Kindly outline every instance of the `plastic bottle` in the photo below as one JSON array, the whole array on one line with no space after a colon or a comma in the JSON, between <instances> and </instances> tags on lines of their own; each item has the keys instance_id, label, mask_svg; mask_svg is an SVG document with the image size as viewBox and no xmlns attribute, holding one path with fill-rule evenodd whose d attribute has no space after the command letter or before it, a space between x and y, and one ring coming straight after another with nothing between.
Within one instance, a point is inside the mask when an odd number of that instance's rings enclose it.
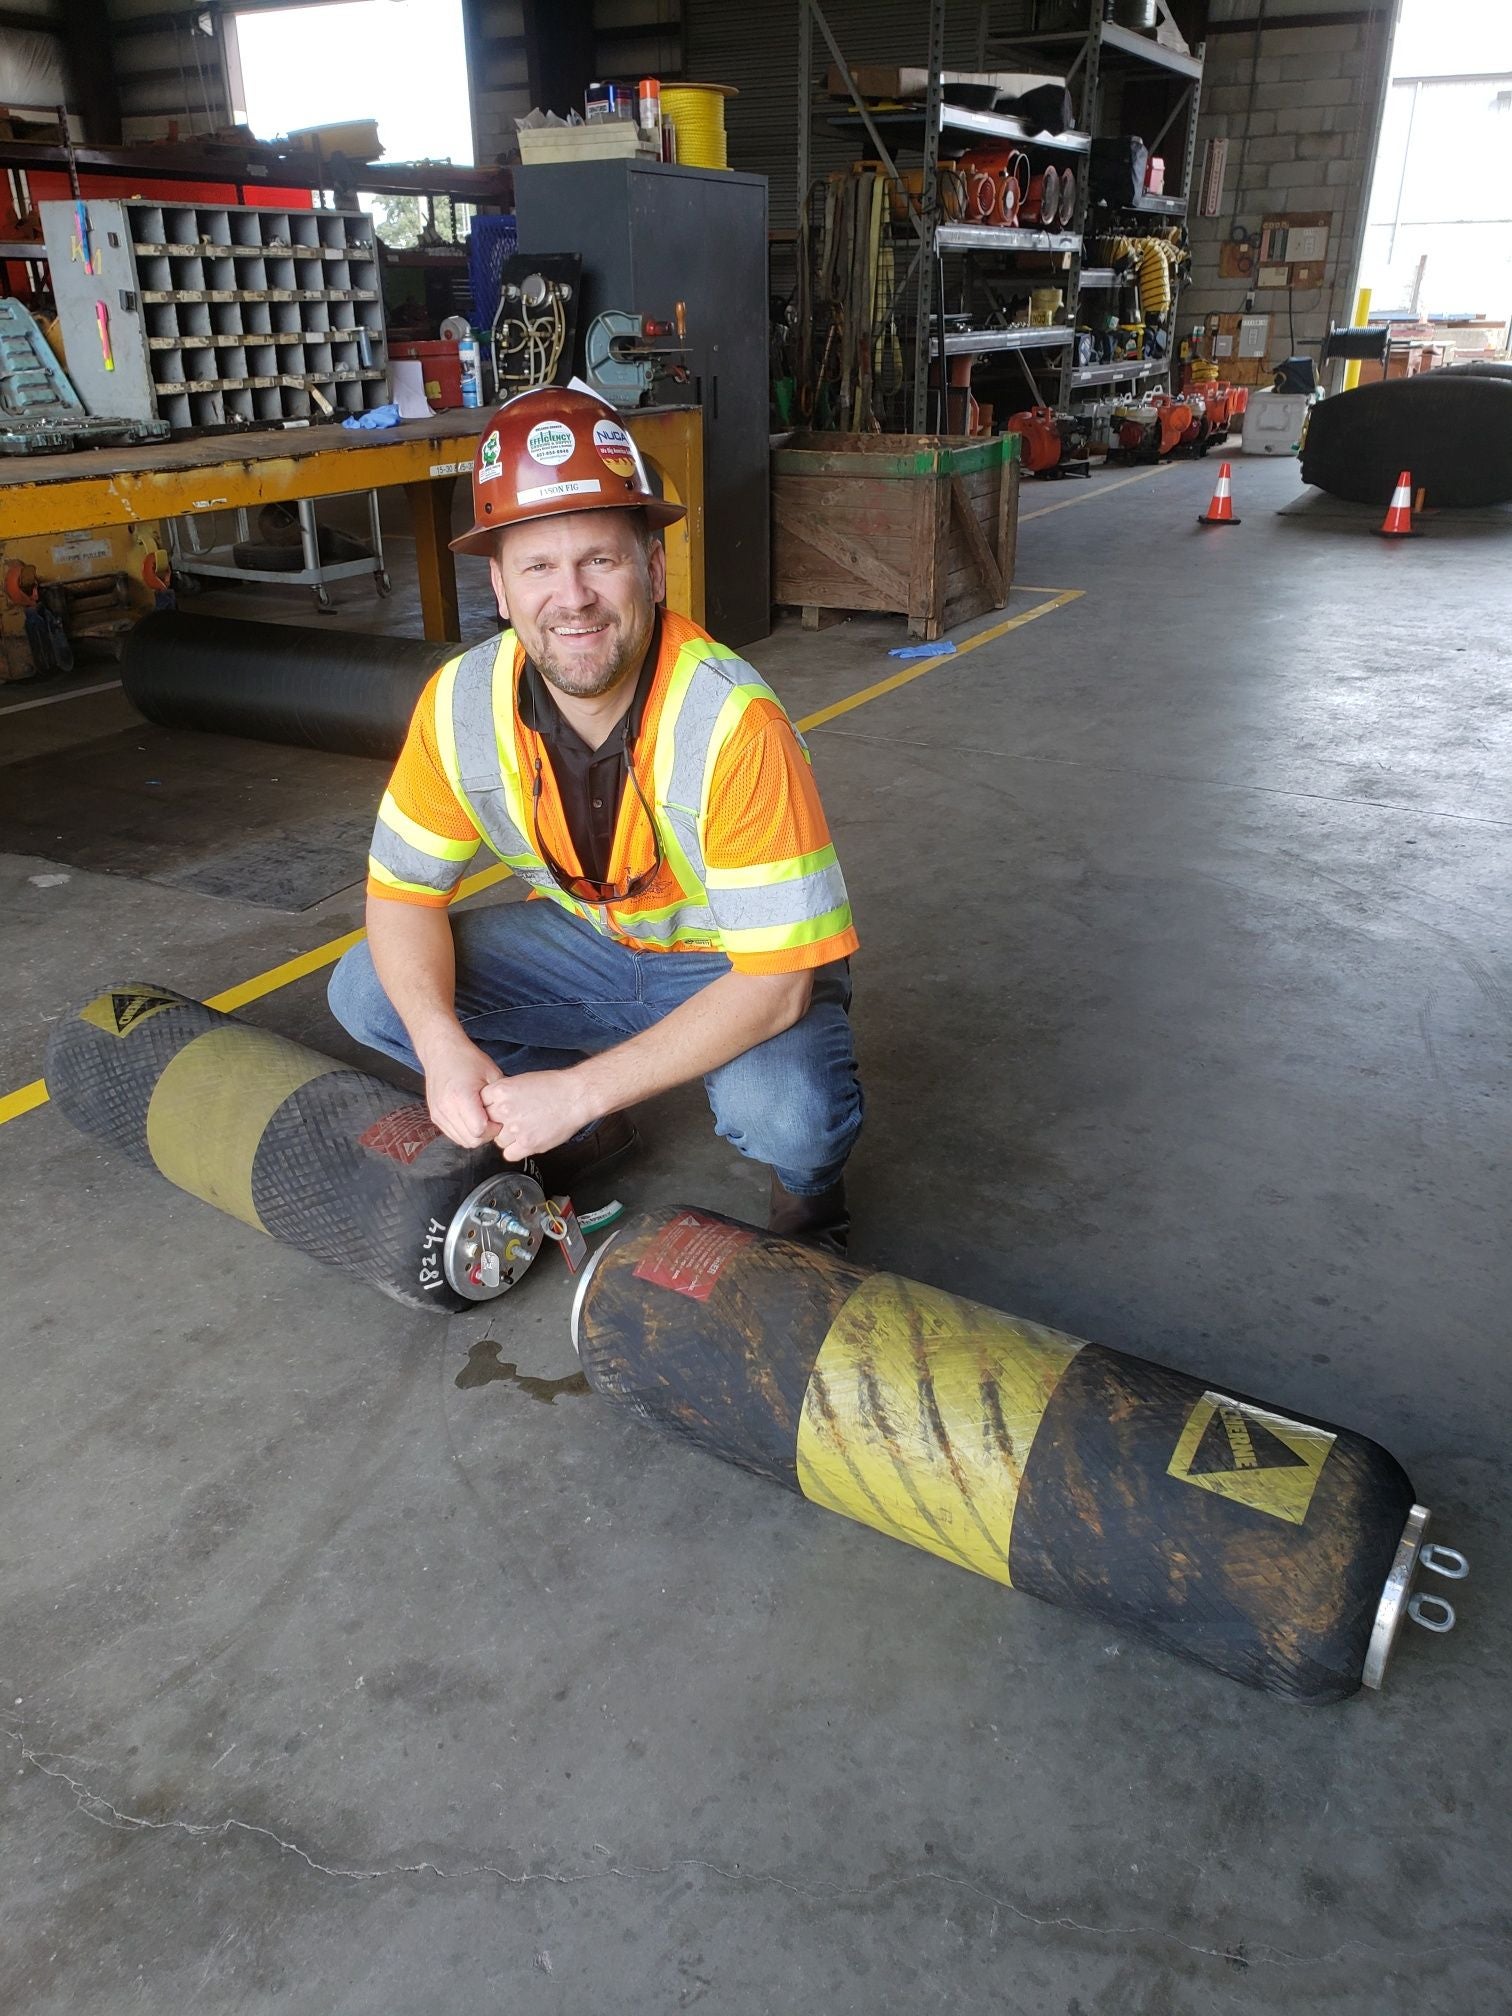
<instances>
[{"instance_id":1,"label":"plastic bottle","mask_svg":"<svg viewBox=\"0 0 1512 2016\"><path fill-rule=\"evenodd\" d=\"M476 408L482 404L482 362L481 347L476 337L470 334L458 343L458 356L461 378L462 403L464 408Z\"/></svg>"}]
</instances>

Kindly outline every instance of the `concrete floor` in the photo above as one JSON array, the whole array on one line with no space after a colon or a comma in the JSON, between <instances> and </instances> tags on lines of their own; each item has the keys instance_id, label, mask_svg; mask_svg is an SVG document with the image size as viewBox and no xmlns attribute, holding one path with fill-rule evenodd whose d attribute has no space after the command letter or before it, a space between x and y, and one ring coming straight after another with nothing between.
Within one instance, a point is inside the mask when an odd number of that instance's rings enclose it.
<instances>
[{"instance_id":1,"label":"concrete floor","mask_svg":"<svg viewBox=\"0 0 1512 2016\"><path fill-rule=\"evenodd\" d=\"M1111 2016L1307 2011L1498 2016L1512 2003L1508 1715L1508 1026L1512 1016L1512 579L1505 526L1443 524L1411 546L1274 514L1297 494L1296 465L1238 463L1238 531L1198 533L1211 466L1026 491L1020 579L1083 597L836 721L812 745L861 924L856 1019L872 1109L853 1175L858 1257L1362 1429L1392 1448L1474 1568L1451 1639L1409 1631L1385 1693L1319 1712L1290 1707L918 1555L662 1439L593 1397L460 1376L494 1361L549 1378L572 1371L566 1276L551 1258L490 1312L430 1326L96 1151L46 1109L0 1127L5 1401L0 1449L0 1701L10 1762L0 1835L0 2008L32 2016L119 2016L123 2010L357 2012L807 2011L859 2016L940 2008ZM2 1089L32 1078L59 1005L116 976L212 992L350 928L356 889L298 917L4 856ZM693 1089L658 1102L619 1194L759 1214L764 1179L714 1140ZM900 626L867 619L809 637L789 623L751 653L799 716L891 673ZM130 720L116 693L2 718L6 759ZM257 1003L253 1019L338 1049L315 978ZM403 619L351 592L347 621Z\"/></svg>"}]
</instances>

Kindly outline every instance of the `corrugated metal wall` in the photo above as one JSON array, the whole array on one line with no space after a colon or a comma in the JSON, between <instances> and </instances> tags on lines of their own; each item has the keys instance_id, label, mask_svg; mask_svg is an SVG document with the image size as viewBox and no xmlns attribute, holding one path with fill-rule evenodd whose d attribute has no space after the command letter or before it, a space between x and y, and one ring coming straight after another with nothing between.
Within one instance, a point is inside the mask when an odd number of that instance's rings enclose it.
<instances>
[{"instance_id":1,"label":"corrugated metal wall","mask_svg":"<svg viewBox=\"0 0 1512 2016\"><path fill-rule=\"evenodd\" d=\"M198 21L208 10L193 0L108 0L112 27L112 65L121 111L123 140L160 137L172 127L181 135L207 132L230 125L219 33L205 34Z\"/></svg>"},{"instance_id":2,"label":"corrugated metal wall","mask_svg":"<svg viewBox=\"0 0 1512 2016\"><path fill-rule=\"evenodd\" d=\"M472 55L474 120L479 162L489 162L514 153L515 119L531 109L533 100L525 27L525 0L466 0ZM645 75L669 78L682 73L682 0L592 0L595 75L607 79L636 79ZM553 104L547 108L564 115L571 107ZM555 0L530 0L531 5L552 5Z\"/></svg>"},{"instance_id":3,"label":"corrugated metal wall","mask_svg":"<svg viewBox=\"0 0 1512 2016\"><path fill-rule=\"evenodd\" d=\"M771 227L792 229L796 222L796 141L800 91L797 73L798 0L754 0L739 6L728 0L683 0L686 76L695 80L733 84L741 95L726 106L730 166L769 176ZM830 0L824 12L848 62L923 64L927 54L927 11L921 0ZM946 11L946 66L967 69L976 64L982 10L977 0L952 0ZM835 134L828 124L826 108L814 106L811 164L816 175L854 160L862 146L854 136ZM1024 26L1029 0L996 0L990 11L993 30L1008 33ZM831 58L817 30L814 36L814 75L819 84Z\"/></svg>"}]
</instances>

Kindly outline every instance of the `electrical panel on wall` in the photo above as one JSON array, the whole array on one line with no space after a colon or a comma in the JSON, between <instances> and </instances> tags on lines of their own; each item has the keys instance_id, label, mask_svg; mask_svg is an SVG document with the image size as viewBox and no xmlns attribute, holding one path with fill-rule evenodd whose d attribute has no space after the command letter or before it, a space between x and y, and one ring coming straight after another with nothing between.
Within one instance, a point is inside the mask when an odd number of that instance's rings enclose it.
<instances>
[{"instance_id":1,"label":"electrical panel on wall","mask_svg":"<svg viewBox=\"0 0 1512 2016\"><path fill-rule=\"evenodd\" d=\"M1258 285L1282 290L1320 288L1324 283L1331 213L1322 212L1269 216L1262 221L1258 257Z\"/></svg>"}]
</instances>

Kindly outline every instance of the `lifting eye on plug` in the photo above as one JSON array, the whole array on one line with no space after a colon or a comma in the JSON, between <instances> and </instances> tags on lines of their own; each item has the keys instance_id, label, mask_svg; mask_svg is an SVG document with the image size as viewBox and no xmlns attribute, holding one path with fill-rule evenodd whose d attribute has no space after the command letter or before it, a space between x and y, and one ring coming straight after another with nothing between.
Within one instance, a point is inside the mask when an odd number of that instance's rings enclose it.
<instances>
[{"instance_id":1,"label":"lifting eye on plug","mask_svg":"<svg viewBox=\"0 0 1512 2016\"><path fill-rule=\"evenodd\" d=\"M1420 1549L1419 1560L1422 1567L1446 1579L1457 1580L1465 1579L1469 1573L1468 1558L1461 1551L1436 1543L1427 1543Z\"/></svg>"},{"instance_id":2,"label":"lifting eye on plug","mask_svg":"<svg viewBox=\"0 0 1512 2016\"><path fill-rule=\"evenodd\" d=\"M1407 1606L1408 1616L1421 1627L1439 1634L1450 1632L1456 1624L1456 1612L1444 1596L1425 1591L1413 1595ZM1458 1550L1435 1542L1421 1546L1417 1560L1421 1568L1450 1580L1463 1580L1469 1575L1469 1564L1465 1555Z\"/></svg>"},{"instance_id":3,"label":"lifting eye on plug","mask_svg":"<svg viewBox=\"0 0 1512 2016\"><path fill-rule=\"evenodd\" d=\"M1363 1667L1362 1682L1368 1688L1379 1689L1404 1617L1440 1636L1453 1630L1457 1621L1454 1606L1441 1595L1413 1589L1414 1578L1421 1570L1454 1581L1466 1579L1470 1570L1467 1557L1457 1549L1424 1539L1430 1513L1424 1506L1412 1506L1382 1596Z\"/></svg>"},{"instance_id":4,"label":"lifting eye on plug","mask_svg":"<svg viewBox=\"0 0 1512 2016\"><path fill-rule=\"evenodd\" d=\"M1439 1634L1450 1632L1455 1626L1456 1614L1451 1604L1442 1597L1420 1592L1412 1597L1408 1605L1408 1613L1414 1622L1426 1629Z\"/></svg>"}]
</instances>

